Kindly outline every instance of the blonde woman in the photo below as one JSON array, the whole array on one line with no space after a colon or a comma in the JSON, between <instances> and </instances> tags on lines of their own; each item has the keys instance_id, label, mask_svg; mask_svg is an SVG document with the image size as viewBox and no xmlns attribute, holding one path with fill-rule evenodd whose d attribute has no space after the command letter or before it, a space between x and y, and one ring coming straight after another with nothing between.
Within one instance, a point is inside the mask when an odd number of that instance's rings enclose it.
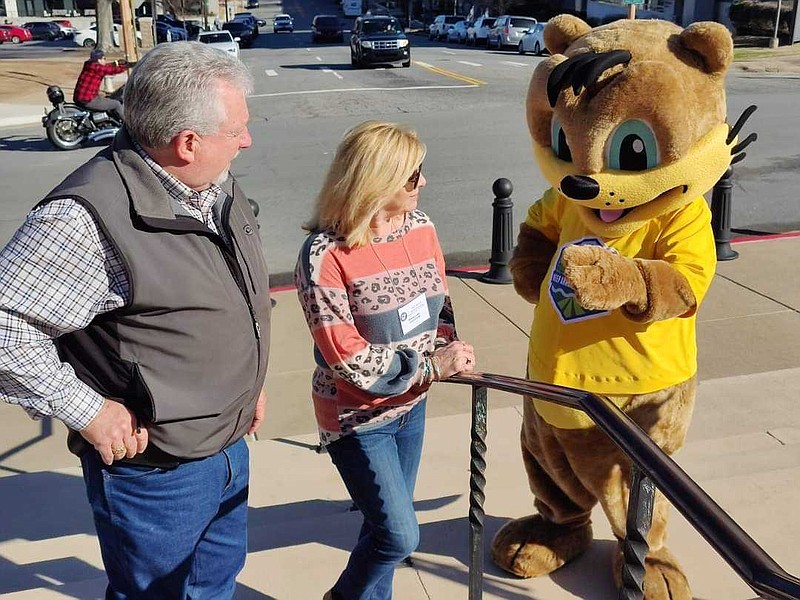
<instances>
[{"instance_id":1,"label":"blonde woman","mask_svg":"<svg viewBox=\"0 0 800 600\"><path fill-rule=\"evenodd\" d=\"M475 360L472 346L457 340L447 286L443 256L433 224L417 207L420 192L427 182L421 170L426 148L413 131L391 123L368 121L349 131L339 146L322 189L295 270L295 283L315 345L316 370L312 382L312 395L320 437L364 519L359 538L346 567L331 590L325 594L325 600L390 600L395 566L415 550L419 540L419 528L413 506L413 493L422 450L426 393L431 384L459 372L473 371Z\"/></svg>"}]
</instances>

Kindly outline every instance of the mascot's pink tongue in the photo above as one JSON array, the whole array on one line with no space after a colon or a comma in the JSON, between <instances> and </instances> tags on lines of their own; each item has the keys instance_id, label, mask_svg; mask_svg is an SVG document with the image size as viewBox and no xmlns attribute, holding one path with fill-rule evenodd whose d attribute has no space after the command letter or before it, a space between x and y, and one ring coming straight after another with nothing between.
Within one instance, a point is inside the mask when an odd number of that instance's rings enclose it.
<instances>
[{"instance_id":1,"label":"mascot's pink tongue","mask_svg":"<svg viewBox=\"0 0 800 600\"><path fill-rule=\"evenodd\" d=\"M624 210L617 210L599 209L599 215L601 220L606 223L611 223L617 220L623 216Z\"/></svg>"}]
</instances>

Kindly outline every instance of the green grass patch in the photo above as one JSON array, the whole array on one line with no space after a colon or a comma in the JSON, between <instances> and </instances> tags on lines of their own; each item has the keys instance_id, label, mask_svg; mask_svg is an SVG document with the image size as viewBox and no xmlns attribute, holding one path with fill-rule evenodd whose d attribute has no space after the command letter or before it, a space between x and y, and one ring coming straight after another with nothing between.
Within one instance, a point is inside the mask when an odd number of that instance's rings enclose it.
<instances>
[{"instance_id":1,"label":"green grass patch","mask_svg":"<svg viewBox=\"0 0 800 600\"><path fill-rule=\"evenodd\" d=\"M734 48L734 61L744 61L785 56L800 56L800 45L792 45L794 46L780 47L776 49L762 48Z\"/></svg>"}]
</instances>

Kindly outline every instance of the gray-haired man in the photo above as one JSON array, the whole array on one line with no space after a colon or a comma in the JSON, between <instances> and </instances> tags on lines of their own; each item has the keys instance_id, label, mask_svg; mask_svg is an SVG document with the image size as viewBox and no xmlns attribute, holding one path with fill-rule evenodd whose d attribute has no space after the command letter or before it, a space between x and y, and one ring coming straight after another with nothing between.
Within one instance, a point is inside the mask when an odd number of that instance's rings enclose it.
<instances>
[{"instance_id":1,"label":"gray-haired man","mask_svg":"<svg viewBox=\"0 0 800 600\"><path fill-rule=\"evenodd\" d=\"M80 457L109 583L107 598L230 598L245 557L249 453L242 437L259 426L264 415L270 308L267 271L253 213L245 196L227 172L234 157L251 144L246 101L253 80L239 60L197 42L178 42L156 46L135 66L126 87L126 126L109 147L72 173L35 208L0 255L0 397L36 415L57 417L70 428L69 448Z\"/></svg>"}]
</instances>

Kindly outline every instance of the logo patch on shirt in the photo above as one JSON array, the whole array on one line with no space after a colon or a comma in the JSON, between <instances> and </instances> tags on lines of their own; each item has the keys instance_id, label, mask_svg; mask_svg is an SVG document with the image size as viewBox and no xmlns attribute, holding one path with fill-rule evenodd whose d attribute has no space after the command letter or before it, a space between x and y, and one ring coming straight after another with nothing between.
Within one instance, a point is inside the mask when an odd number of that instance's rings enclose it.
<instances>
[{"instance_id":1,"label":"logo patch on shirt","mask_svg":"<svg viewBox=\"0 0 800 600\"><path fill-rule=\"evenodd\" d=\"M575 322L603 316L610 313L610 311L590 310L583 307L579 304L572 289L567 283L564 273L564 268L562 260L564 249L572 245L591 245L607 247L602 241L596 238L584 238L567 244L560 248L557 261L551 273L551 277L548 288L548 293L555 311L563 323Z\"/></svg>"}]
</instances>

